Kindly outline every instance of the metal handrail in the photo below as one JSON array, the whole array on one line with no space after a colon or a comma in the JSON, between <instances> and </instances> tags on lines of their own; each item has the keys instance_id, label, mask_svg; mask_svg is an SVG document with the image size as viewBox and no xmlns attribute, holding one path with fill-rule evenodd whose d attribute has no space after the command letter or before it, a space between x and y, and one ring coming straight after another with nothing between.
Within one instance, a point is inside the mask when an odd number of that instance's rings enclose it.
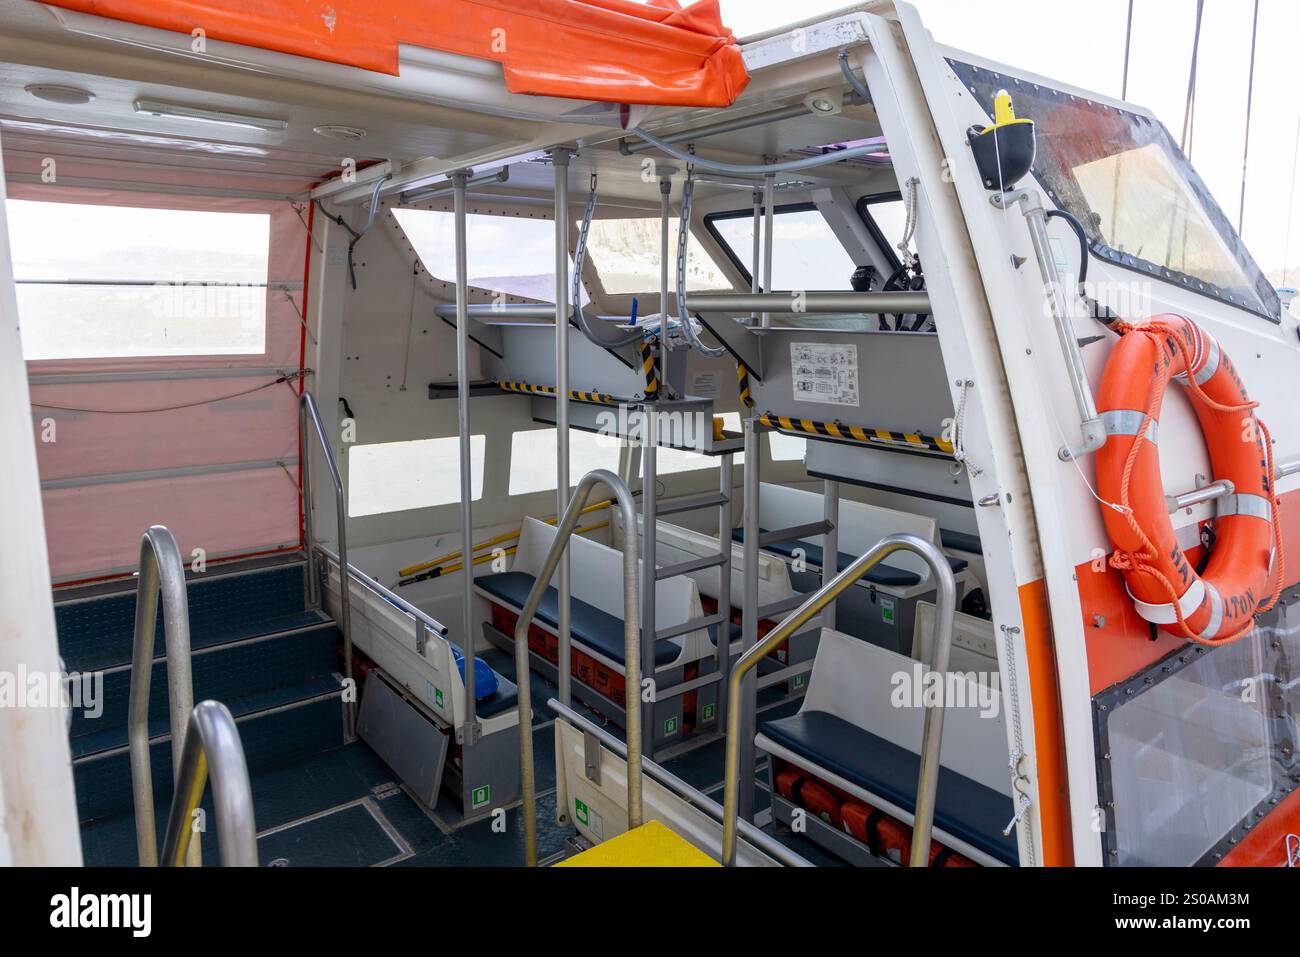
<instances>
[{"instance_id":1,"label":"metal handrail","mask_svg":"<svg viewBox=\"0 0 1300 957\"><path fill-rule=\"evenodd\" d=\"M557 527L556 535L520 614L514 635L524 824L526 865L532 867L537 865L536 788L531 729L530 669L528 635L533 620L590 495L596 484L604 484L618 501L625 529L635 529L636 513L629 487L617 476L606 470L598 469L587 473L579 482ZM625 535L623 544L625 706L629 767L641 767L641 738L640 701L641 685L637 547L634 535ZM629 831L642 823L642 793L640 775L629 773L627 782ZM561 649L560 661L567 660L566 649Z\"/></svg>"},{"instance_id":2,"label":"metal handrail","mask_svg":"<svg viewBox=\"0 0 1300 957\"><path fill-rule=\"evenodd\" d=\"M723 864L730 867L735 863L740 777L741 700L740 688L743 678L766 656L889 555L902 550L911 551L923 559L930 568L938 589L931 670L940 674L947 672L956 606L956 584L949 562L934 544L912 534L895 534L884 538L813 595L738 659L732 670L728 700L734 704L728 710L723 835ZM909 867L927 866L938 777L944 705L941 694L936 704L926 704L913 832ZM752 772L746 785L752 787Z\"/></svg>"},{"instance_id":3,"label":"metal handrail","mask_svg":"<svg viewBox=\"0 0 1300 957\"><path fill-rule=\"evenodd\" d=\"M157 866L158 859L149 734L149 710L159 592L162 596L169 699L171 708L170 725L173 769L180 769L184 732L193 704L188 607L184 566L175 538L165 526L156 525L147 530L141 538L129 704L128 737L139 866ZM201 864L199 848L195 844L190 862L194 867Z\"/></svg>"},{"instance_id":4,"label":"metal handrail","mask_svg":"<svg viewBox=\"0 0 1300 957\"><path fill-rule=\"evenodd\" d=\"M192 841L192 818L201 801L211 766L211 772L220 861L222 866L258 867L256 832L250 780L241 740L233 717L226 705L207 699L193 708L184 733L184 745L178 765L175 793L164 838L163 861L166 866L184 866L188 850L199 845Z\"/></svg>"},{"instance_id":5,"label":"metal handrail","mask_svg":"<svg viewBox=\"0 0 1300 957\"><path fill-rule=\"evenodd\" d=\"M643 754L641 758L641 771L721 824L724 809L705 793L670 772ZM815 865L748 821L740 820L738 824L741 835L752 845L777 861L791 867L811 867ZM622 759L627 759L627 745L602 727L552 697L547 703L549 708L579 730L594 737L606 748Z\"/></svg>"},{"instance_id":6,"label":"metal handrail","mask_svg":"<svg viewBox=\"0 0 1300 957\"><path fill-rule=\"evenodd\" d=\"M314 551L316 547L311 496L312 491L308 421L312 424L334 487L336 504L338 551L342 564L347 565L346 517L346 501L342 479L332 447L328 439L315 401L310 392L304 390L300 400L300 463L302 475L303 526L307 557L308 595L313 604L320 604L318 571ZM349 589L341 586L339 625L344 647L344 677L353 693L345 708L346 735L350 740L353 736L356 725L356 700L352 661L351 616Z\"/></svg>"},{"instance_id":7,"label":"metal handrail","mask_svg":"<svg viewBox=\"0 0 1300 957\"><path fill-rule=\"evenodd\" d=\"M1047 227L1046 213L1038 190L1026 188L1015 188L992 194L990 201L998 209L1008 209L1019 203L1027 225L1065 362L1080 421L1082 442L1079 446L1063 445L1058 451L1058 459L1070 461L1099 450L1107 441L1107 432L1097 410L1095 399L1084 365L1078 337L1073 324L1072 311L1066 300L1065 287L1060 276Z\"/></svg>"},{"instance_id":8,"label":"metal handrail","mask_svg":"<svg viewBox=\"0 0 1300 957\"><path fill-rule=\"evenodd\" d=\"M348 578L356 581L373 594L395 606L399 610L413 618L416 622L417 634L417 650L422 653L420 632L431 632L443 638L448 636L448 628L428 614L399 596L380 582L372 578L356 566L348 563ZM313 547L328 561L340 566L339 556L323 544L318 543ZM340 585L342 589L343 576L340 574Z\"/></svg>"}]
</instances>

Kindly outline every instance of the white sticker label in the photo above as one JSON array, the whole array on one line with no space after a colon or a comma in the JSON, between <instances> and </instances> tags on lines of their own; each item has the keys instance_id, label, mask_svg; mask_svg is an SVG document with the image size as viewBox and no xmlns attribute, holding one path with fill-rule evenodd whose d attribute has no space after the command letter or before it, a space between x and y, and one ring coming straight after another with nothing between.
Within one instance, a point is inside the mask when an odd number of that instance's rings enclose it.
<instances>
[{"instance_id":1,"label":"white sticker label","mask_svg":"<svg viewBox=\"0 0 1300 957\"><path fill-rule=\"evenodd\" d=\"M792 396L797 401L852 406L859 405L858 368L856 346L851 344L803 343L791 342Z\"/></svg>"},{"instance_id":2,"label":"white sticker label","mask_svg":"<svg viewBox=\"0 0 1300 957\"><path fill-rule=\"evenodd\" d=\"M689 391L691 395L703 398L717 398L719 394L720 378L720 373L713 371L699 372L693 374L691 387Z\"/></svg>"},{"instance_id":3,"label":"white sticker label","mask_svg":"<svg viewBox=\"0 0 1300 957\"><path fill-rule=\"evenodd\" d=\"M1061 241L1058 237L1052 236L1049 239L1053 258L1057 271L1063 280L1074 272Z\"/></svg>"}]
</instances>

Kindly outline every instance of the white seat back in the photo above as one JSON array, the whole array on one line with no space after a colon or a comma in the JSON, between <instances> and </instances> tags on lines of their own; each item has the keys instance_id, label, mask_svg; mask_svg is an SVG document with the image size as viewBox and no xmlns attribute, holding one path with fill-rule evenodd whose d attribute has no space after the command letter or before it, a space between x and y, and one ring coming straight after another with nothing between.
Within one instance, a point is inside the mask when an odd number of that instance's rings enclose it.
<instances>
[{"instance_id":1,"label":"white seat back","mask_svg":"<svg viewBox=\"0 0 1300 957\"><path fill-rule=\"evenodd\" d=\"M968 672L986 673L998 671L998 656L992 621L957 612L954 617L953 641L950 655L949 670ZM913 658L928 665L932 657L936 607L932 602L918 602L911 653Z\"/></svg>"},{"instance_id":2,"label":"white seat back","mask_svg":"<svg viewBox=\"0 0 1300 957\"><path fill-rule=\"evenodd\" d=\"M829 712L847 722L918 754L921 749L925 708L915 692L923 690L928 669L912 659L830 629L823 629L806 698L801 710ZM996 687L980 686L964 676L950 671L943 685L952 687L952 699L946 699L940 764L998 792L1011 794L1007 765L1009 755L1002 695Z\"/></svg>"},{"instance_id":3,"label":"white seat back","mask_svg":"<svg viewBox=\"0 0 1300 957\"><path fill-rule=\"evenodd\" d=\"M720 547L717 537L659 520L657 524L657 556L659 564L663 566L718 554ZM758 598L760 606L788 598L794 593L790 580L788 564L777 556L759 553ZM731 604L740 607L744 586L744 546L732 542L731 571ZM712 567L689 573L689 577L695 580L701 595L715 599L719 597L720 568ZM638 535L643 527L643 516L637 515ZM621 518L617 519L619 541L622 537Z\"/></svg>"},{"instance_id":4,"label":"white seat back","mask_svg":"<svg viewBox=\"0 0 1300 957\"><path fill-rule=\"evenodd\" d=\"M875 505L842 499L839 506L838 551L857 557L864 553L889 534L910 533L940 548L938 523L934 518ZM821 521L824 517L823 495L813 491L774 485L764 483L760 493L759 523L761 527L771 530ZM915 573L925 580L930 577L928 565L918 556L910 552L897 552L886 560L889 565ZM809 539L819 545L823 545L822 536Z\"/></svg>"},{"instance_id":5,"label":"white seat back","mask_svg":"<svg viewBox=\"0 0 1300 957\"><path fill-rule=\"evenodd\" d=\"M573 536L569 546L571 569L571 596L622 620L624 611L623 556L622 551L579 536ZM697 583L690 578L683 577L657 581L655 588L656 631L683 624L703 615ZM536 576L541 570L548 552L558 532L555 527L527 516L523 522L512 569ZM696 631L682 637L686 662L699 657L713 649L706 631ZM550 584L557 585L554 576Z\"/></svg>"}]
</instances>

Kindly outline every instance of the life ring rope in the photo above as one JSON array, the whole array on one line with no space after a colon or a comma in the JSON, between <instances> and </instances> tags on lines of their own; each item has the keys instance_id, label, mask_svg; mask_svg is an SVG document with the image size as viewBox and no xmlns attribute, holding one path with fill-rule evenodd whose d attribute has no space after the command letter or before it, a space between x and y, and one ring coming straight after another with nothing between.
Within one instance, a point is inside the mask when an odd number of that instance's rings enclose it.
<instances>
[{"instance_id":1,"label":"life ring rope","mask_svg":"<svg viewBox=\"0 0 1300 957\"><path fill-rule=\"evenodd\" d=\"M1256 626L1252 617L1248 617L1241 627L1227 636L1206 638L1192 629L1185 618L1181 597L1171 581L1154 562L1159 554L1135 516L1130 497L1131 479L1143 441L1133 441L1125 461L1117 510L1142 545L1139 551L1116 549L1109 558L1109 566L1122 571L1135 570L1148 575L1159 583L1167 593L1180 634L1188 640L1201 645L1216 647L1236 641ZM1183 360L1186 377L1179 381L1208 407L1220 412L1249 412L1260 403L1251 401L1237 405L1223 404L1212 399L1202 391L1200 377L1192 372L1204 354L1204 347L1199 329L1193 323L1188 325L1195 337L1195 352L1191 354L1181 331L1166 323L1152 322L1139 325L1119 323L1114 327L1121 335L1142 334L1172 342ZM1268 611L1277 602L1284 584L1284 556L1279 504L1273 475L1274 469L1271 433L1263 421L1254 416L1255 423L1260 431L1267 460L1273 546L1272 592L1268 600L1257 607L1253 614ZM1154 419L1170 377L1170 365L1161 363L1149 390L1143 421L1135 434L1145 436Z\"/></svg>"}]
</instances>

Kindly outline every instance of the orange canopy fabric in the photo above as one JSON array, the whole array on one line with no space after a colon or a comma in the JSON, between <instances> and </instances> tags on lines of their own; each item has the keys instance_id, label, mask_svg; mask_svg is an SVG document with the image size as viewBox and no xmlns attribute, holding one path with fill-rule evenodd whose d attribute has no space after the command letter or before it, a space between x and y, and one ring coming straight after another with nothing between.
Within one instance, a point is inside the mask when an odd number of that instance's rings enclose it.
<instances>
[{"instance_id":1,"label":"orange canopy fabric","mask_svg":"<svg viewBox=\"0 0 1300 957\"><path fill-rule=\"evenodd\" d=\"M698 106L730 106L749 80L732 32L722 24L718 0L699 0L683 9L676 0L651 0L645 4L624 0L167 0L44 0L54 6L185 34L202 28L205 37L397 75L399 43L501 62L511 92L631 104Z\"/></svg>"}]
</instances>

